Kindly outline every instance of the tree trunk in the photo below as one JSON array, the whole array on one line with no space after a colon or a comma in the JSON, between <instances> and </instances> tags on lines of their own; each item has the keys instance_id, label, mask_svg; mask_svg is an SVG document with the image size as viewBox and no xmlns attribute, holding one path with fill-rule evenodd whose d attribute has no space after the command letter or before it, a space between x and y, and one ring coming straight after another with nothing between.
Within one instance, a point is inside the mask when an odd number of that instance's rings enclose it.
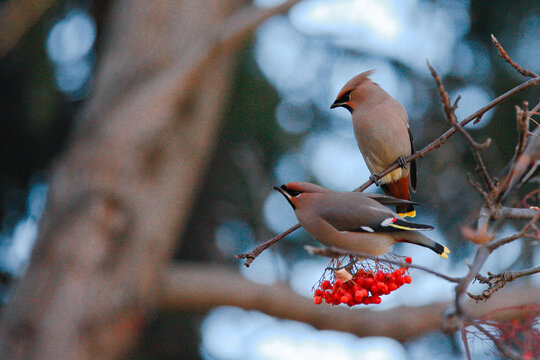
<instances>
[{"instance_id":1,"label":"tree trunk","mask_svg":"<svg viewBox=\"0 0 540 360\"><path fill-rule=\"evenodd\" d=\"M166 76L171 66L188 72L193 66L193 48L201 36L221 22L237 7L239 1L221 0L157 1L121 0L112 5L109 34L97 70L94 91L76 120L75 131L66 150L53 167L47 208L41 222L38 240L27 274L16 287L10 303L4 310L0 330L0 351L5 359L117 359L128 351L140 331L144 315L157 303L162 275L171 257L214 145L233 67L231 52L209 60L211 64L195 83L186 84L192 78L177 79ZM174 90L194 85L188 97Z\"/></svg>"}]
</instances>

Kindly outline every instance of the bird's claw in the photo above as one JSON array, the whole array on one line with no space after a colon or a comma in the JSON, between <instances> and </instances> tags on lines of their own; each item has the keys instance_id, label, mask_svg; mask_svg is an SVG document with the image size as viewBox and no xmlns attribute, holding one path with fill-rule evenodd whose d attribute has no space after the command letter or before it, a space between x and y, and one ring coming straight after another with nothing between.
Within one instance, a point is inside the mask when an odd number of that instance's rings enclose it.
<instances>
[{"instance_id":1,"label":"bird's claw","mask_svg":"<svg viewBox=\"0 0 540 360\"><path fill-rule=\"evenodd\" d=\"M397 159L396 163L397 161L398 166L402 168L406 168L407 166L406 158L403 156L401 156Z\"/></svg>"},{"instance_id":2,"label":"bird's claw","mask_svg":"<svg viewBox=\"0 0 540 360\"><path fill-rule=\"evenodd\" d=\"M369 180L373 182L376 186L380 186L381 182L381 181L378 175L376 174L372 174L369 178Z\"/></svg>"}]
</instances>

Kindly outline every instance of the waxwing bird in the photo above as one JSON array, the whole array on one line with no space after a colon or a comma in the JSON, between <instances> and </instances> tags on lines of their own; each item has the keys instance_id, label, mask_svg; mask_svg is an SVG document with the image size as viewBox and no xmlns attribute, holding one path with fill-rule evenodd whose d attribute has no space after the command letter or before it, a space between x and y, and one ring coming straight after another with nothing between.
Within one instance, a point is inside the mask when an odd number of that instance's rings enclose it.
<instances>
[{"instance_id":1,"label":"waxwing bird","mask_svg":"<svg viewBox=\"0 0 540 360\"><path fill-rule=\"evenodd\" d=\"M406 200L393 198L384 195L366 194L359 192L335 192L314 184L302 182L292 182L278 187L273 188L280 192L287 200L294 210L299 222L311 236L324 245L337 247L346 250L378 256L387 252L392 245L398 242L406 242L426 247L447 259L449 252L448 248L436 242L421 234L418 230L433 230L432 226L409 222L381 204L379 199L388 205L409 205L414 203Z\"/></svg>"},{"instance_id":2,"label":"waxwing bird","mask_svg":"<svg viewBox=\"0 0 540 360\"><path fill-rule=\"evenodd\" d=\"M401 199L410 200L409 185L412 192L416 192L417 176L417 168L416 161L412 161L408 166L403 159L415 152L412 135L409 127L407 114L403 106L369 78L373 70L361 73L349 80L340 91L336 99L330 108L343 107L351 112L355 136L364 159L372 175L370 179L380 185L385 193ZM399 215L412 217L416 215L413 205L398 205L396 208ZM390 166L396 162L400 164L399 168L379 179L374 176Z\"/></svg>"}]
</instances>

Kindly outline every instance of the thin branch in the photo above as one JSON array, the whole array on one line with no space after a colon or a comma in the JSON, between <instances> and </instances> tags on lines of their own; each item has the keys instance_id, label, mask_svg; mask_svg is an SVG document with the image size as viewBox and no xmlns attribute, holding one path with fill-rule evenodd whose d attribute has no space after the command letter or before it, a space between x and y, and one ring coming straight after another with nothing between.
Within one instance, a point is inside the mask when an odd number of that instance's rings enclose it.
<instances>
[{"instance_id":1,"label":"thin branch","mask_svg":"<svg viewBox=\"0 0 540 360\"><path fill-rule=\"evenodd\" d=\"M516 183L518 173L520 174L525 170L526 166L521 159L521 157L525 149L529 131L529 121L528 102L524 101L522 110L520 107L516 106L516 123L518 135L518 139L511 162L510 169L502 182L499 192L495 201L496 204L500 204L505 197L509 194L514 187ZM525 161L528 165L529 160Z\"/></svg>"},{"instance_id":2,"label":"thin branch","mask_svg":"<svg viewBox=\"0 0 540 360\"><path fill-rule=\"evenodd\" d=\"M488 277L481 276L480 274L476 277L479 282L489 285L488 289L484 290L480 295L475 295L468 293L469 297L477 301L486 301L497 291L503 288L507 283L515 280L519 278L524 276L528 276L540 272L540 267L517 271L508 271L497 274L493 274L488 271Z\"/></svg>"},{"instance_id":3,"label":"thin branch","mask_svg":"<svg viewBox=\"0 0 540 360\"><path fill-rule=\"evenodd\" d=\"M493 180L488 172L483 159L479 151L485 149L491 144L491 139L489 138L482 144L476 142L472 137L457 120L455 113L455 109L460 98L459 95L453 106L450 103L450 98L444 87L441 78L431 64L427 61L428 68L437 85L441 103L442 103L444 112L448 122L456 129L460 132L469 144L472 150L473 155L478 166L478 170L491 193L495 190L495 186Z\"/></svg>"},{"instance_id":4,"label":"thin branch","mask_svg":"<svg viewBox=\"0 0 540 360\"><path fill-rule=\"evenodd\" d=\"M508 54L500 44L493 34L491 34L491 37L492 41L495 45L501 57L504 59L521 74L524 76L529 77L538 77L539 75L528 69L522 67L513 61Z\"/></svg>"},{"instance_id":5,"label":"thin branch","mask_svg":"<svg viewBox=\"0 0 540 360\"><path fill-rule=\"evenodd\" d=\"M536 215L523 227L521 231L513 235L503 238L491 243L491 244L487 246L490 252L491 252L499 247L509 243L518 239L524 236L526 233L534 224L540 217L540 211L537 211Z\"/></svg>"},{"instance_id":6,"label":"thin branch","mask_svg":"<svg viewBox=\"0 0 540 360\"><path fill-rule=\"evenodd\" d=\"M470 267L469 273L467 274L455 288L455 312L457 317L463 319L463 309L464 295L470 283L475 279L486 260L491 252L488 248L482 246L478 248L473 264Z\"/></svg>"},{"instance_id":7,"label":"thin branch","mask_svg":"<svg viewBox=\"0 0 540 360\"><path fill-rule=\"evenodd\" d=\"M377 257L362 253L357 252L353 252L334 247L324 247L324 248L309 246L304 246L307 252L313 255L329 257L335 257L349 255L387 263L400 266L418 269L429 273L446 280L450 282L458 283L462 279L460 278L451 277L428 268L423 266L411 264L403 261L398 261L382 258Z\"/></svg>"},{"instance_id":8,"label":"thin branch","mask_svg":"<svg viewBox=\"0 0 540 360\"><path fill-rule=\"evenodd\" d=\"M484 200L486 204L490 210L492 208L490 196L489 195L479 183L474 179L470 173L467 173L467 179L470 185L476 190L477 190Z\"/></svg>"},{"instance_id":9,"label":"thin branch","mask_svg":"<svg viewBox=\"0 0 540 360\"><path fill-rule=\"evenodd\" d=\"M247 253L240 254L234 255L238 259L247 259L244 263L245 267L249 267L254 260L265 250L283 238L296 230L302 226L300 224L296 224L280 234L279 234L267 241L259 245Z\"/></svg>"},{"instance_id":10,"label":"thin branch","mask_svg":"<svg viewBox=\"0 0 540 360\"><path fill-rule=\"evenodd\" d=\"M459 125L464 126L474 120L482 117L484 113L503 102L513 95L530 87L540 85L540 77L536 77L525 82L515 87L503 94L499 96L460 122ZM405 162L408 163L424 156L430 152L442 146L457 130L455 127L452 127L428 145L405 159ZM257 247L264 250L287 235L301 227L299 223L284 232ZM379 178L381 178L400 167L396 162L385 170L375 175ZM353 191L363 191L373 184L373 181L369 180ZM252 255L256 252L250 252L248 253L239 255L241 259L245 255L249 262L247 266L257 257ZM257 256L261 253L259 252Z\"/></svg>"},{"instance_id":11,"label":"thin branch","mask_svg":"<svg viewBox=\"0 0 540 360\"><path fill-rule=\"evenodd\" d=\"M506 346L497 338L478 323L474 321L471 325L477 329L481 332L492 341L501 353L506 357L513 360L520 360L521 356L516 352Z\"/></svg>"},{"instance_id":12,"label":"thin branch","mask_svg":"<svg viewBox=\"0 0 540 360\"><path fill-rule=\"evenodd\" d=\"M539 210L534 208L513 208L502 206L496 209L496 211L493 215L498 218L506 219L521 220L530 220L537 217Z\"/></svg>"},{"instance_id":13,"label":"thin branch","mask_svg":"<svg viewBox=\"0 0 540 360\"><path fill-rule=\"evenodd\" d=\"M464 344L465 352L467 360L471 360L471 357L470 350L467 338L467 333L465 328L462 322L460 324L460 332L463 344Z\"/></svg>"}]
</instances>

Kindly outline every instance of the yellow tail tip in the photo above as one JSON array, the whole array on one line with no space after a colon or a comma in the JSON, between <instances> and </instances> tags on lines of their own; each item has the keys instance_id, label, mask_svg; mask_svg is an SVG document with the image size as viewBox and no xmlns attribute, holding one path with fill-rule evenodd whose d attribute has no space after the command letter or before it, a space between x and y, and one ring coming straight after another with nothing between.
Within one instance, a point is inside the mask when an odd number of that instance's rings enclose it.
<instances>
[{"instance_id":1,"label":"yellow tail tip","mask_svg":"<svg viewBox=\"0 0 540 360\"><path fill-rule=\"evenodd\" d=\"M444 252L440 254L440 256L446 259L448 258L448 253L450 253L450 251L446 246L442 246L444 247L443 251Z\"/></svg>"},{"instance_id":2,"label":"yellow tail tip","mask_svg":"<svg viewBox=\"0 0 540 360\"><path fill-rule=\"evenodd\" d=\"M412 210L412 211L404 213L398 213L399 216L404 217L409 217L414 218L416 215L416 210Z\"/></svg>"}]
</instances>

